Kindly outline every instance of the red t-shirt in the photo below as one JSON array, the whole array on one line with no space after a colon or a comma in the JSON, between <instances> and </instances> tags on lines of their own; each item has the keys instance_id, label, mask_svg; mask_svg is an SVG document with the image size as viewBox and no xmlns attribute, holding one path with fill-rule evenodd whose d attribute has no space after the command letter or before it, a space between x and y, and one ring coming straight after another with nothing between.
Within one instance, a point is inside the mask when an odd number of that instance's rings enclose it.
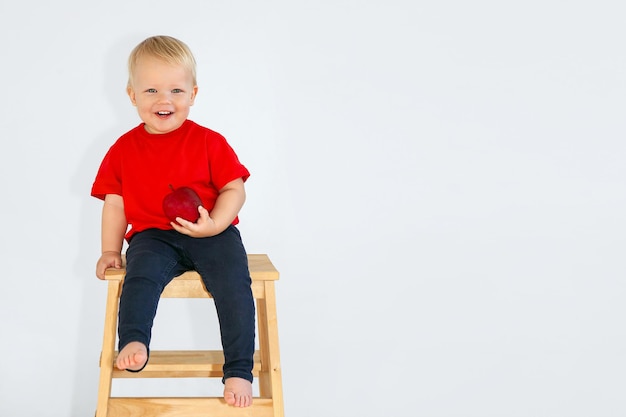
<instances>
[{"instance_id":1,"label":"red t-shirt","mask_svg":"<svg viewBox=\"0 0 626 417\"><path fill-rule=\"evenodd\" d=\"M181 127L174 131L164 134L151 134L145 131L143 123L120 137L111 147L102 161L91 190L91 195L102 200L106 194L117 194L123 196L126 219L131 227L125 237L130 238L134 233L151 228L155 228L167 230L172 228L162 209L162 199L171 192L170 184L175 188L186 186L194 189L201 199L204 207L210 212L214 206L220 189L233 180L241 178L245 181L250 175L249 171L239 162L238 157L222 135L186 119ZM238 224L238 218L234 218L233 224Z\"/></svg>"}]
</instances>

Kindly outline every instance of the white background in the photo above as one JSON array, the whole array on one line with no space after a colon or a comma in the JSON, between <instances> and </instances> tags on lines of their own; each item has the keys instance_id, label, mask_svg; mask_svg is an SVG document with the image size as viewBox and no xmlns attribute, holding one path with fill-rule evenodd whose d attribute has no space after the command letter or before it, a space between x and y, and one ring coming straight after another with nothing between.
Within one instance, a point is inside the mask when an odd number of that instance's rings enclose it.
<instances>
[{"instance_id":1,"label":"white background","mask_svg":"<svg viewBox=\"0 0 626 417\"><path fill-rule=\"evenodd\" d=\"M626 336L624 323L625 173L626 26L621 1L285 1L1 1L1 47L0 153L2 265L0 371L0 416L91 416L95 410L106 285L95 278L94 266L99 253L100 202L88 195L100 161L114 139L140 122L125 93L126 59L132 47L149 35L169 34L188 42L198 60L200 93L189 118L224 134L252 173L240 228L249 253L268 253L282 275L277 287L285 405L287 417L450 416L626 416ZM212 305L200 304L161 305L152 348L215 344ZM208 384L154 382L155 390L183 389L204 392ZM117 394L148 388L120 385Z\"/></svg>"}]
</instances>

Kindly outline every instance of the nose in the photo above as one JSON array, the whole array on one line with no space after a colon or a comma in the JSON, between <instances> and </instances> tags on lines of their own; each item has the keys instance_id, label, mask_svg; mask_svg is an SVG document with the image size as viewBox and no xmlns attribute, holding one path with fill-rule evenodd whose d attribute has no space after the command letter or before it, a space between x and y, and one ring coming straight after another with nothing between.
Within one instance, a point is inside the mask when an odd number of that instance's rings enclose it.
<instances>
[{"instance_id":1,"label":"nose","mask_svg":"<svg viewBox=\"0 0 626 417\"><path fill-rule=\"evenodd\" d=\"M165 91L159 91L157 99L157 101L159 104L170 103L171 100L169 92Z\"/></svg>"}]
</instances>

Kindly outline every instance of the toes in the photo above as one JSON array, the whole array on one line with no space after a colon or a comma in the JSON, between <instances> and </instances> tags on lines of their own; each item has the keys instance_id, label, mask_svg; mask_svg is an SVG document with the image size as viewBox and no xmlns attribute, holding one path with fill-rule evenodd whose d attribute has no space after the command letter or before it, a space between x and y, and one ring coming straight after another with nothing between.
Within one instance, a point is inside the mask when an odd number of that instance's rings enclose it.
<instances>
[{"instance_id":1,"label":"toes","mask_svg":"<svg viewBox=\"0 0 626 417\"><path fill-rule=\"evenodd\" d=\"M118 368L119 369L124 369L126 364L125 363L125 358L123 357L119 357L119 355L116 361L116 365Z\"/></svg>"},{"instance_id":2,"label":"toes","mask_svg":"<svg viewBox=\"0 0 626 417\"><path fill-rule=\"evenodd\" d=\"M224 398L227 404L236 407L248 407L251 403L251 399L246 395L242 395L232 392L224 392Z\"/></svg>"},{"instance_id":3,"label":"toes","mask_svg":"<svg viewBox=\"0 0 626 417\"><path fill-rule=\"evenodd\" d=\"M234 393L230 392L225 392L224 394L224 398L228 405L235 405L236 401L236 397L235 397Z\"/></svg>"},{"instance_id":4,"label":"toes","mask_svg":"<svg viewBox=\"0 0 626 417\"><path fill-rule=\"evenodd\" d=\"M252 403L252 387L250 382L240 378L233 377L226 380L224 392L224 398L227 404L236 407L249 407Z\"/></svg>"}]
</instances>

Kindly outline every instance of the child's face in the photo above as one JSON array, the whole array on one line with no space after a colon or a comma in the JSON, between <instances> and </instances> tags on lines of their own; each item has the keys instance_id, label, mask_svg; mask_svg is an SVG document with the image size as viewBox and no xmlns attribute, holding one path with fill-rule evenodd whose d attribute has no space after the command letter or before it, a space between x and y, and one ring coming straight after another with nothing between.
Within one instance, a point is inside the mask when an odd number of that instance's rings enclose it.
<instances>
[{"instance_id":1,"label":"child's face","mask_svg":"<svg viewBox=\"0 0 626 417\"><path fill-rule=\"evenodd\" d=\"M190 109L194 102L198 87L194 85L191 73L182 66L169 64L163 61L149 57L145 57L138 60L132 79L132 83L128 90L128 94L140 117L145 124L145 128L149 133L158 134L164 134L175 130L181 126L188 116Z\"/></svg>"}]
</instances>

